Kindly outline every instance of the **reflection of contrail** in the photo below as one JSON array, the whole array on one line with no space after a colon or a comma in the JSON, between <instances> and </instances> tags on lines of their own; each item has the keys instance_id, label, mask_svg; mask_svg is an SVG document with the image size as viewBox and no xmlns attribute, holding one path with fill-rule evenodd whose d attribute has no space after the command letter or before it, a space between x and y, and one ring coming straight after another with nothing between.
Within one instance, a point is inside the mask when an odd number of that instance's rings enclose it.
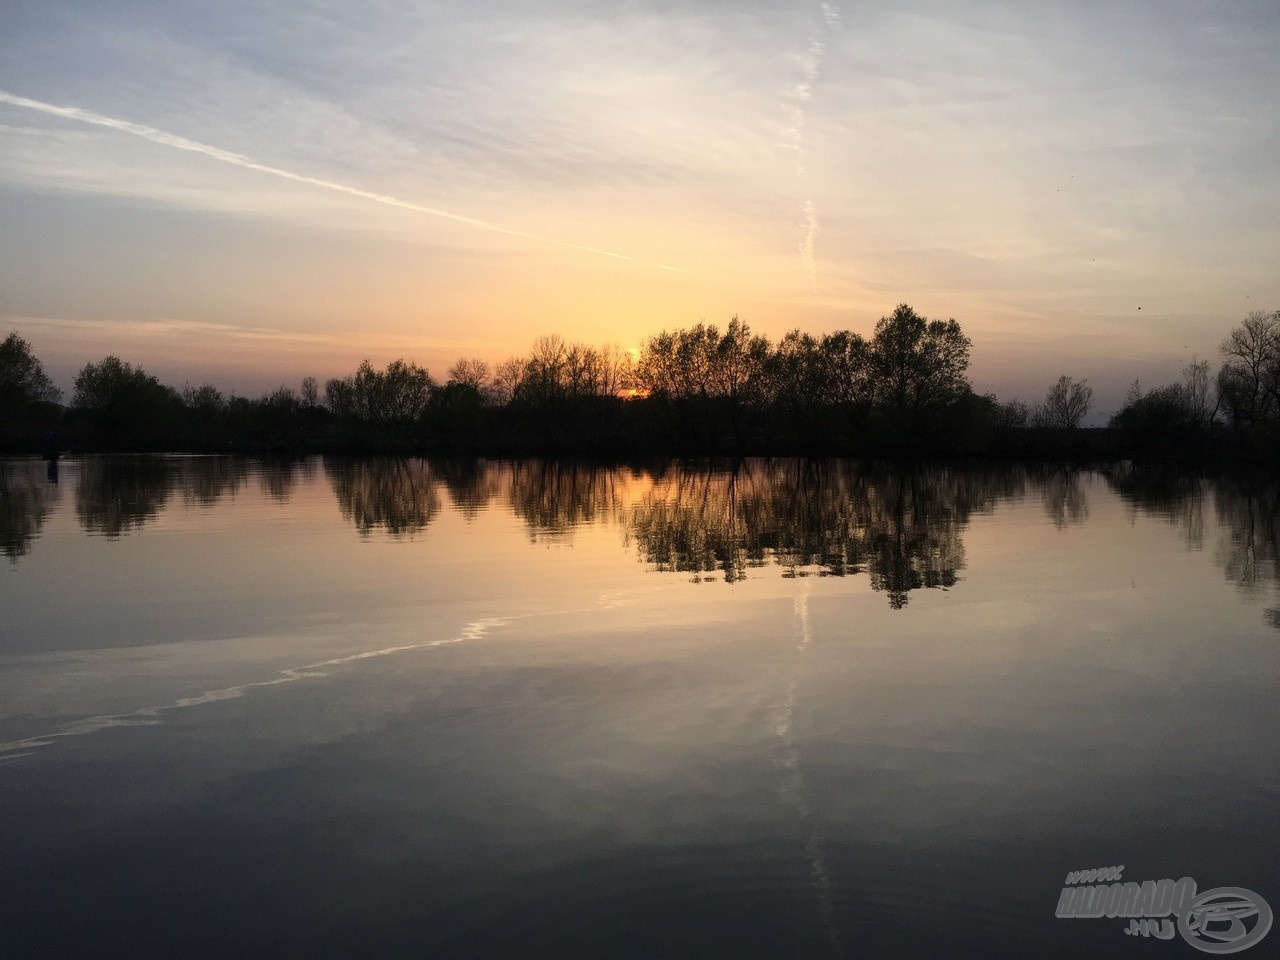
<instances>
[{"instance_id":1,"label":"reflection of contrail","mask_svg":"<svg viewBox=\"0 0 1280 960\"><path fill-rule=\"evenodd\" d=\"M822 1L823 25L810 35L806 51L800 62L802 80L794 90L796 103L791 109L793 121L788 131L796 158L797 179L803 187L807 178L804 138L806 118L805 109L812 96L812 88L818 77L826 45L826 37L840 27L841 21L838 8ZM802 223L803 232L799 248L801 258L809 275L811 284L816 287L816 268L814 252L818 223L812 198L807 196L802 203L803 218Z\"/></svg>"},{"instance_id":2,"label":"reflection of contrail","mask_svg":"<svg viewBox=\"0 0 1280 960\"><path fill-rule=\"evenodd\" d=\"M483 637L491 630L506 623L509 618L492 618L475 621L466 625L457 637L407 644L361 652L299 667L286 668L269 680L254 681L202 693L197 696L182 698L160 706L141 709L123 714L89 717L55 732L0 744L0 763L15 761L58 739L85 735L113 727L152 725L161 722L160 713L237 698L254 689L271 687L327 675L327 669L354 662L409 651L458 643Z\"/></svg>"},{"instance_id":3,"label":"reflection of contrail","mask_svg":"<svg viewBox=\"0 0 1280 960\"><path fill-rule=\"evenodd\" d=\"M805 854L809 864L812 882L818 893L824 930L832 956L842 958L845 954L834 919L833 884L823 856L820 841L814 826L807 798L807 789L793 730L793 718L798 696L800 660L813 639L809 615L810 582L805 579L802 591L794 600L794 611L800 631L800 637L796 647L796 674L791 680L776 731L783 744L783 764L788 773L787 792L797 814L805 826Z\"/></svg>"},{"instance_id":4,"label":"reflection of contrail","mask_svg":"<svg viewBox=\"0 0 1280 960\"><path fill-rule=\"evenodd\" d=\"M76 107L65 107L19 96L0 90L0 102L51 115L131 134L157 144L204 155L228 164L390 206L464 224L488 231L682 273L689 273L685 269L567 241L542 236L501 226L497 224L323 179L300 174L259 163L247 157L155 128L109 117Z\"/></svg>"}]
</instances>

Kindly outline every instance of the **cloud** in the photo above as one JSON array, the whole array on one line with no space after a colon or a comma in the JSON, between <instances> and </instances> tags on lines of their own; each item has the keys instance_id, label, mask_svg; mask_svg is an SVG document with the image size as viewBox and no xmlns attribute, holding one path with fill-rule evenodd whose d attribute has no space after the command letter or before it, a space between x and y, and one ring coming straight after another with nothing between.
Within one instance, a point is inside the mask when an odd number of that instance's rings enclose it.
<instances>
[{"instance_id":1,"label":"cloud","mask_svg":"<svg viewBox=\"0 0 1280 960\"><path fill-rule=\"evenodd\" d=\"M152 127L78 108L56 105L20 96L0 90L0 102L54 116L130 134L160 145L183 151L200 154L234 166L392 207L452 221L491 232L680 273L689 273L684 268L646 260L586 245L518 230L483 220L325 179L310 176L257 162L245 156Z\"/></svg>"},{"instance_id":2,"label":"cloud","mask_svg":"<svg viewBox=\"0 0 1280 960\"><path fill-rule=\"evenodd\" d=\"M799 63L802 79L793 92L794 103L791 108L792 123L787 132L795 157L797 179L806 190L808 175L805 138L806 108L812 97L813 88L818 78L825 53L827 36L841 27L841 17L837 7L823 1L821 8L823 15L823 24L810 34L805 52ZM802 215L802 236L799 246L800 256L810 280L810 285L816 290L816 265L814 251L819 225L812 196L805 196L801 203Z\"/></svg>"}]
</instances>

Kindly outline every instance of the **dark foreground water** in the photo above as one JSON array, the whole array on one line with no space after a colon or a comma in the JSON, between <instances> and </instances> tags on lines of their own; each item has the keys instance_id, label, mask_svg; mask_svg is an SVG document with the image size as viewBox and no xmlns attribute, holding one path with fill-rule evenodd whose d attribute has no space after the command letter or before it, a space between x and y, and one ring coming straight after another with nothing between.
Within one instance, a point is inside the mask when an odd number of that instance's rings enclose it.
<instances>
[{"instance_id":1,"label":"dark foreground water","mask_svg":"<svg viewBox=\"0 0 1280 960\"><path fill-rule=\"evenodd\" d=\"M0 957L811 957L890 958L1193 957L1241 932L1220 920L1224 940L1128 935L1129 919L1055 917L1068 872L1124 864L1121 882L1192 878L1199 888L1238 887L1280 910L1280 590L1280 494L1268 480L1211 480L1145 470L895 469L836 462L777 461L643 470L419 460L259 462L223 457L64 461L54 480L40 460L0 463ZM1280 930L1240 956L1280 956Z\"/></svg>"}]
</instances>

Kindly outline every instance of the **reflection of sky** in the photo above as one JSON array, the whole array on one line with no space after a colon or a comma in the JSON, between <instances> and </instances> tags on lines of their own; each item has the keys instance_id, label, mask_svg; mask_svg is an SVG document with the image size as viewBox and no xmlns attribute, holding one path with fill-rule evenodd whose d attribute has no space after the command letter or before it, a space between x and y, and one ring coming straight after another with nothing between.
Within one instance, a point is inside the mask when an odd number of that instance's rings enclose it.
<instances>
[{"instance_id":1,"label":"reflection of sky","mask_svg":"<svg viewBox=\"0 0 1280 960\"><path fill-rule=\"evenodd\" d=\"M212 504L173 492L153 520L115 539L84 534L74 513L81 464L71 462L41 535L0 580L6 618L0 688L2 739L48 733L87 716L127 712L282 676L281 671L338 659L312 676L158 714L155 723L61 739L0 767L0 892L25 922L5 926L9 946L75 945L89 928L101 950L128 942L142 955L170 955L183 930L209 923L209 955L372 950L379 955L595 955L608 943L628 954L824 955L829 945L813 863L829 876L829 923L868 956L1104 956L1121 927L1054 920L1060 879L1069 870L1124 861L1133 879L1194 875L1202 886L1245 885L1276 901L1265 832L1276 797L1275 635L1223 576L1211 548L1187 550L1181 528L1131 508L1098 476L1078 477L1088 517L1062 527L1038 485L975 514L963 528L965 567L951 590L914 590L907 608L893 611L865 576L788 578L771 562L735 584L646 571L609 519L538 537L509 509L509 472L495 473L493 503L464 517L444 490L431 524L410 536L362 535L339 513L330 472L302 473L284 503L257 468ZM619 484L621 501L635 504L662 487L639 479ZM465 627L483 618L505 618L482 634ZM354 660L353 655L412 644L415 648ZM1221 533L1210 513L1205 543Z\"/></svg>"},{"instance_id":2,"label":"reflection of sky","mask_svg":"<svg viewBox=\"0 0 1280 960\"><path fill-rule=\"evenodd\" d=\"M1 317L31 339L65 385L79 364L115 349L175 382L208 378L245 391L349 371L366 351L380 362L409 353L438 372L464 351L497 360L545 332L632 344L663 326L741 316L775 338L791 327L867 329L902 299L931 315L954 315L975 338L978 387L1032 398L1064 370L1091 379L1112 406L1130 379L1169 380L1192 352L1210 357L1228 326L1250 309L1276 307L1276 129L1275 6L1266 2L885 4L455 4L410 5L84 4L54 1L8 9L0 59L0 208L13 228L0 237ZM20 98L120 121L114 130L23 106ZM126 132L124 122L211 147L201 154ZM472 221L389 205L323 185L340 185ZM304 178L304 183L227 160L226 154ZM635 258L640 264L558 245L565 243Z\"/></svg>"}]
</instances>

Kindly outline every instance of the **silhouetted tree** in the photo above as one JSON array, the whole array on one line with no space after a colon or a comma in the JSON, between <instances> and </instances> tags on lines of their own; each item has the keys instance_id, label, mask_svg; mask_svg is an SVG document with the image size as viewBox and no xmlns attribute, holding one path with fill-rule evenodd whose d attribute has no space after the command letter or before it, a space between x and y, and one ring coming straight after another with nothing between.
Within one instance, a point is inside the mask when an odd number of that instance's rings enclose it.
<instances>
[{"instance_id":1,"label":"silhouetted tree","mask_svg":"<svg viewBox=\"0 0 1280 960\"><path fill-rule=\"evenodd\" d=\"M525 365L523 358L517 357L511 357L499 364L495 369L490 389L490 398L495 404L505 405L511 402L519 392L524 379Z\"/></svg>"},{"instance_id":2,"label":"silhouetted tree","mask_svg":"<svg viewBox=\"0 0 1280 960\"><path fill-rule=\"evenodd\" d=\"M871 365L875 377L877 397L881 404L894 413L900 425L916 429L927 411L952 403L970 389L966 376L971 343L955 320L930 320L919 315L908 304L900 304L891 316L880 318L871 343Z\"/></svg>"},{"instance_id":3,"label":"silhouetted tree","mask_svg":"<svg viewBox=\"0 0 1280 960\"><path fill-rule=\"evenodd\" d=\"M1211 395L1211 381L1208 361L1193 359L1183 370L1182 391L1186 407L1195 420L1198 426L1208 427L1213 426L1217 418L1218 407L1220 400L1215 400Z\"/></svg>"},{"instance_id":4,"label":"silhouetted tree","mask_svg":"<svg viewBox=\"0 0 1280 960\"><path fill-rule=\"evenodd\" d=\"M1219 373L1218 386L1232 423L1239 426L1252 427L1264 422L1280 420L1280 311L1269 313L1254 311L1225 338L1220 348L1224 361Z\"/></svg>"},{"instance_id":5,"label":"silhouetted tree","mask_svg":"<svg viewBox=\"0 0 1280 960\"><path fill-rule=\"evenodd\" d=\"M488 364L478 358L461 358L448 370L447 386L463 386L468 387L479 393L485 391L489 384L490 372Z\"/></svg>"},{"instance_id":6,"label":"silhouetted tree","mask_svg":"<svg viewBox=\"0 0 1280 960\"><path fill-rule=\"evenodd\" d=\"M1093 391L1084 380L1076 381L1064 374L1049 390L1042 405L1038 407L1034 415L1035 426L1058 428L1078 428L1087 415L1091 405Z\"/></svg>"},{"instance_id":7,"label":"silhouetted tree","mask_svg":"<svg viewBox=\"0 0 1280 960\"><path fill-rule=\"evenodd\" d=\"M316 408L319 404L319 387L318 382L314 376L307 376L301 381L299 393L299 400L304 409L310 410Z\"/></svg>"},{"instance_id":8,"label":"silhouetted tree","mask_svg":"<svg viewBox=\"0 0 1280 960\"><path fill-rule=\"evenodd\" d=\"M111 355L96 363L88 363L76 376L72 407L76 413L102 430L117 444L124 442L151 443L173 429L183 416L184 408L181 398L174 389L161 383L158 378Z\"/></svg>"},{"instance_id":9,"label":"silhouetted tree","mask_svg":"<svg viewBox=\"0 0 1280 960\"><path fill-rule=\"evenodd\" d=\"M59 403L63 394L47 376L40 361L33 355L30 344L15 331L9 334L0 344L0 419L15 418L21 414L33 403Z\"/></svg>"},{"instance_id":10,"label":"silhouetted tree","mask_svg":"<svg viewBox=\"0 0 1280 960\"><path fill-rule=\"evenodd\" d=\"M1144 395L1136 380L1128 392L1124 407L1112 416L1109 425L1114 428L1126 429L1147 437L1173 433L1181 433L1199 429L1203 424L1202 416L1194 409L1186 388L1179 384L1172 384L1150 391Z\"/></svg>"},{"instance_id":11,"label":"silhouetted tree","mask_svg":"<svg viewBox=\"0 0 1280 960\"><path fill-rule=\"evenodd\" d=\"M660 333L645 343L637 370L638 383L658 402L667 404L687 434L697 421L708 431L705 439L715 440L721 421L736 440L742 441L744 420L747 411L760 405L767 395L770 346L767 338L750 335L749 326L734 316L723 334L715 325L698 324L691 329ZM716 416L718 410L723 412L723 422Z\"/></svg>"},{"instance_id":12,"label":"silhouetted tree","mask_svg":"<svg viewBox=\"0 0 1280 960\"><path fill-rule=\"evenodd\" d=\"M326 401L335 415L373 424L406 424L417 420L426 409L434 383L425 369L413 363L400 359L389 363L385 371L377 371L368 360L362 362L354 375L343 379L331 379L326 385Z\"/></svg>"}]
</instances>

